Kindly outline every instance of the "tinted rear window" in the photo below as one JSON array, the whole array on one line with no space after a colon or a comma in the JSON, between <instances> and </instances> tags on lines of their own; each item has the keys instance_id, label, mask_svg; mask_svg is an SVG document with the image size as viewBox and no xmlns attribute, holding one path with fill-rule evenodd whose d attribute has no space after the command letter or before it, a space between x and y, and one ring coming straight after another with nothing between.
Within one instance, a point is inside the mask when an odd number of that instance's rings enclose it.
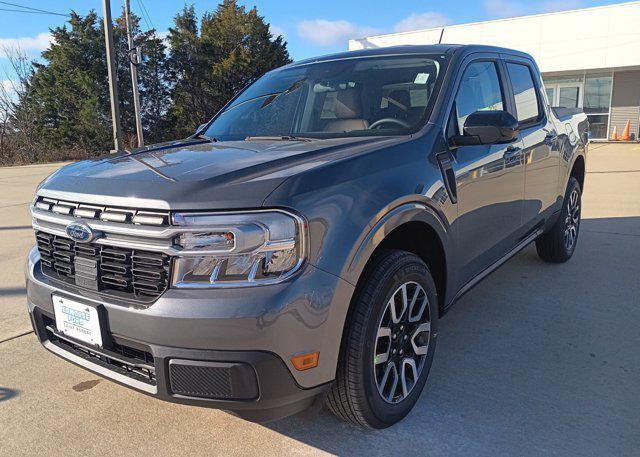
<instances>
[{"instance_id":1,"label":"tinted rear window","mask_svg":"<svg viewBox=\"0 0 640 457\"><path fill-rule=\"evenodd\" d=\"M507 66L513 89L516 106L517 118L520 123L525 123L539 119L540 115L537 93L531 72L529 67L525 65L512 63L508 63Z\"/></svg>"}]
</instances>

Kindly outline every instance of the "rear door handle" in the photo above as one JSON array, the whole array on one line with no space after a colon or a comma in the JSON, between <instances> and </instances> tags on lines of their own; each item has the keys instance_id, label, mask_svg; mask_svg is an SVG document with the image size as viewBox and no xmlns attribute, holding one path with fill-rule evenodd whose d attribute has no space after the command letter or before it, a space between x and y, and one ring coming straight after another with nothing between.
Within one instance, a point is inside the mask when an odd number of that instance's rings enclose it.
<instances>
[{"instance_id":1,"label":"rear door handle","mask_svg":"<svg viewBox=\"0 0 640 457\"><path fill-rule=\"evenodd\" d=\"M521 155L522 151L523 150L519 147L515 146L508 146L506 150L503 155L504 160L512 160L519 157Z\"/></svg>"}]
</instances>

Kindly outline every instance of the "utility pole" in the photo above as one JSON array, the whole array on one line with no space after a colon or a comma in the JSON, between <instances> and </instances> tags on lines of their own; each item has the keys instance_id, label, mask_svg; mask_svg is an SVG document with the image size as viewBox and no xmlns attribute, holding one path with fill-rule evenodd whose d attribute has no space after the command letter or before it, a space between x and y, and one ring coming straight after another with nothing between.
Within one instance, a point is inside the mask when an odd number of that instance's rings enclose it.
<instances>
[{"instance_id":1,"label":"utility pole","mask_svg":"<svg viewBox=\"0 0 640 457\"><path fill-rule=\"evenodd\" d=\"M115 57L115 52L113 44L113 36L110 0L103 0L103 9L105 37L107 64L110 94L112 121L115 153L123 149L123 140L120 119L119 99L117 83L117 79Z\"/></svg>"},{"instance_id":2,"label":"utility pole","mask_svg":"<svg viewBox=\"0 0 640 457\"><path fill-rule=\"evenodd\" d=\"M125 0L125 5L126 25L129 51L129 55L131 75L133 95L134 106L136 122L136 127L138 147L144 146L143 130L142 125L140 101L138 87L137 66L140 62L139 55L134 45L132 34L132 25L130 7L130 0Z\"/></svg>"}]
</instances>

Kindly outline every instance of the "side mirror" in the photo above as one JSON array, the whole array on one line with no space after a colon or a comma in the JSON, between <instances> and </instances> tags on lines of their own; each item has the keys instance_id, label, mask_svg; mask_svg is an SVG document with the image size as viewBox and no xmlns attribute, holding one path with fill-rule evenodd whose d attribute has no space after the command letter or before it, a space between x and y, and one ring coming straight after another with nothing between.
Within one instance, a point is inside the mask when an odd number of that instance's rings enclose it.
<instances>
[{"instance_id":1,"label":"side mirror","mask_svg":"<svg viewBox=\"0 0 640 457\"><path fill-rule=\"evenodd\" d=\"M469 115L465 121L464 126L464 135L457 135L452 138L452 146L458 146L480 144L498 144L511 142L517 138L518 134L518 122L516 118L508 112L501 110L489 110L487 111L477 111Z\"/></svg>"}]
</instances>

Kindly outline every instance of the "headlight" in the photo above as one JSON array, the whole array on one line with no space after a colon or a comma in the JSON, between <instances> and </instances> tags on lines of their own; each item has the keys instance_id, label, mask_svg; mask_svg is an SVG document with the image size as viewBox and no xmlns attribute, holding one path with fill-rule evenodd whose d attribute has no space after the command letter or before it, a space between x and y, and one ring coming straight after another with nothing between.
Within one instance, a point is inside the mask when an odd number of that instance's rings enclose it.
<instances>
[{"instance_id":1,"label":"headlight","mask_svg":"<svg viewBox=\"0 0 640 457\"><path fill-rule=\"evenodd\" d=\"M174 287L183 288L212 287L238 287L252 285L269 284L282 281L296 271L304 261L306 246L306 226L302 218L286 211L276 210L236 213L173 213L173 224L184 227L185 231L175 241L181 253L175 258L172 283Z\"/></svg>"}]
</instances>

